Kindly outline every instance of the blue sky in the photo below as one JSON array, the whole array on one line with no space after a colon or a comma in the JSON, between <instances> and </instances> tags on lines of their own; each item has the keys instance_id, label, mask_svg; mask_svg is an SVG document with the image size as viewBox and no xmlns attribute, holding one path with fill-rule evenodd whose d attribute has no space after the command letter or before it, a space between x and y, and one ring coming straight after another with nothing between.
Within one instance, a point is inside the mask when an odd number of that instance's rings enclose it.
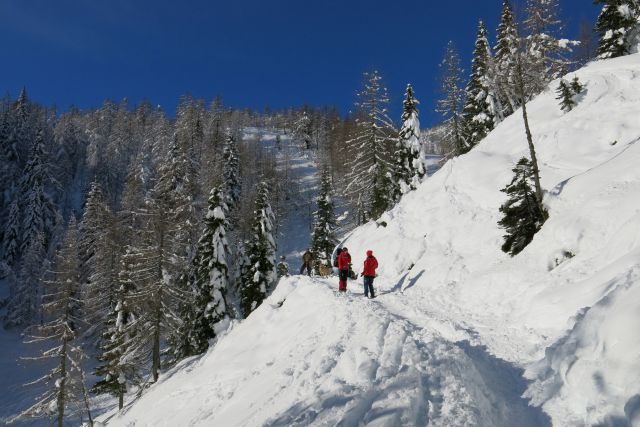
<instances>
[{"instance_id":1,"label":"blue sky","mask_svg":"<svg viewBox=\"0 0 640 427\"><path fill-rule=\"evenodd\" d=\"M390 90L394 104L393 115L399 114L402 93L407 82L412 82L422 103L422 120L426 123L437 122L438 116L432 111L437 95L438 66L448 39L454 40L464 59L467 70L479 18L483 19L493 35L499 17L501 0L459 0L455 2L427 0L226 0L0 0L0 90L16 95L24 84L35 101L65 110L72 104L84 109L98 106L107 98L117 101L125 97L134 103L146 98L173 115L180 95L188 93L209 100L219 93L227 105L260 109L268 105L274 108L303 105L334 105L344 112L350 109L363 71L375 68L381 71ZM569 37L576 37L580 20L594 21L599 9L588 0L561 0ZM520 8L525 0L513 2Z\"/></svg>"}]
</instances>

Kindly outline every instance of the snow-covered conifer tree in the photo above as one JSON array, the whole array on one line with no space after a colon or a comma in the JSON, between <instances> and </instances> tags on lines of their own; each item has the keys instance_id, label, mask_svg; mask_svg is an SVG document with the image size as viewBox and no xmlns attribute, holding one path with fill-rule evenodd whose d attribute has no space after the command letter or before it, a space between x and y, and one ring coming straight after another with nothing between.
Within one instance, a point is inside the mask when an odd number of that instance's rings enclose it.
<instances>
[{"instance_id":1,"label":"snow-covered conifer tree","mask_svg":"<svg viewBox=\"0 0 640 427\"><path fill-rule=\"evenodd\" d=\"M560 101L561 110L568 112L572 110L576 103L573 99L574 94L572 88L571 90L570 84L563 79L562 78L556 91L557 95L556 99Z\"/></svg>"},{"instance_id":2,"label":"snow-covered conifer tree","mask_svg":"<svg viewBox=\"0 0 640 427\"><path fill-rule=\"evenodd\" d=\"M570 83L562 78L556 91L557 95L556 99L560 100L560 105L562 110L567 112L572 110L577 104L575 96L580 94L583 90L583 86L579 80L577 76L575 76Z\"/></svg>"},{"instance_id":3,"label":"snow-covered conifer tree","mask_svg":"<svg viewBox=\"0 0 640 427\"><path fill-rule=\"evenodd\" d=\"M311 148L311 142L312 138L311 135L312 131L311 126L312 122L306 111L303 111L299 118L294 125L293 135L297 139L303 144L303 148L307 150Z\"/></svg>"},{"instance_id":4,"label":"snow-covered conifer tree","mask_svg":"<svg viewBox=\"0 0 640 427\"><path fill-rule=\"evenodd\" d=\"M597 52L598 58L602 59L619 57L638 51L638 45L640 42L640 3L636 0L595 0L594 3L603 5L602 10L598 17L595 28L600 37Z\"/></svg>"},{"instance_id":5,"label":"snow-covered conifer tree","mask_svg":"<svg viewBox=\"0 0 640 427\"><path fill-rule=\"evenodd\" d=\"M223 174L225 189L227 196L226 202L229 209L234 209L239 200L241 191L240 174L240 165L237 144L234 136L230 132L226 137L223 154Z\"/></svg>"},{"instance_id":6,"label":"snow-covered conifer tree","mask_svg":"<svg viewBox=\"0 0 640 427\"><path fill-rule=\"evenodd\" d=\"M9 213L6 221L3 239L3 250L2 255L5 262L9 267L13 267L18 261L20 257L21 235L21 215L18 197L10 204Z\"/></svg>"},{"instance_id":7,"label":"snow-covered conifer tree","mask_svg":"<svg viewBox=\"0 0 640 427\"><path fill-rule=\"evenodd\" d=\"M116 220L108 206L100 185L94 181L90 187L80 228L80 249L82 264L83 299L87 309L87 319L92 326L100 335L103 331L108 315L115 305L115 292L117 288L117 277L119 269L119 258L121 254Z\"/></svg>"},{"instance_id":8,"label":"snow-covered conifer tree","mask_svg":"<svg viewBox=\"0 0 640 427\"><path fill-rule=\"evenodd\" d=\"M465 139L472 148L489 133L495 127L495 113L498 108L494 90L495 86L491 78L492 55L484 22L480 21L477 33L471 68L471 75L465 91L465 103L463 112Z\"/></svg>"},{"instance_id":9,"label":"snow-covered conifer tree","mask_svg":"<svg viewBox=\"0 0 640 427\"><path fill-rule=\"evenodd\" d=\"M415 98L412 86L409 84L407 87L403 104L402 125L396 146L394 178L396 182L396 201L400 198L402 194L415 189L426 173L424 164L421 157L420 133L419 112L417 106L420 102Z\"/></svg>"},{"instance_id":10,"label":"snow-covered conifer tree","mask_svg":"<svg viewBox=\"0 0 640 427\"><path fill-rule=\"evenodd\" d=\"M47 193L45 188L50 181L45 155L43 131L39 131L37 136L32 145L32 152L27 164L20 184L21 192L21 199L17 201L21 218L20 237L15 241L20 243L19 251L21 259L21 266L14 291L9 301L5 324L12 325L22 324L30 321L35 312L37 305L36 299L39 293L39 281L48 247L53 235L58 218L55 205ZM12 224L14 231L16 226Z\"/></svg>"},{"instance_id":11,"label":"snow-covered conifer tree","mask_svg":"<svg viewBox=\"0 0 640 427\"><path fill-rule=\"evenodd\" d=\"M24 172L21 184L21 190L24 198L21 208L24 214L22 227L21 252L25 253L34 236L41 234L45 239L45 247L47 247L52 235L57 217L55 205L47 193L46 188L50 183L51 178L46 158L44 132L40 130L32 146L32 151Z\"/></svg>"},{"instance_id":12,"label":"snow-covered conifer tree","mask_svg":"<svg viewBox=\"0 0 640 427\"><path fill-rule=\"evenodd\" d=\"M540 83L533 94L541 92L549 82L565 74L570 63L567 57L571 51L571 46L578 43L562 38L563 25L560 16L559 0L527 0L526 12L527 16L524 22L524 26L527 34L525 45L526 55L528 56L527 75L536 74L536 81Z\"/></svg>"},{"instance_id":13,"label":"snow-covered conifer tree","mask_svg":"<svg viewBox=\"0 0 640 427\"><path fill-rule=\"evenodd\" d=\"M337 242L334 232L336 224L334 213L334 206L332 198L332 186L331 175L327 166L322 170L320 192L316 200L318 208L315 214L314 228L312 235L311 251L314 255L314 259L328 266L331 266L331 256L334 248Z\"/></svg>"},{"instance_id":14,"label":"snow-covered conifer tree","mask_svg":"<svg viewBox=\"0 0 640 427\"><path fill-rule=\"evenodd\" d=\"M92 391L97 394L108 393L118 397L119 409L123 408L125 394L130 382L137 382L139 372L143 366L147 353L136 345L140 340L136 340L136 318L132 310L135 285L132 280L131 272L135 269L135 257L131 257L128 251L121 259L121 267L118 278L117 288L114 294L114 305L107 314L106 321L106 328L103 334L98 359L100 363L95 369L94 374L101 379L93 386Z\"/></svg>"},{"instance_id":15,"label":"snow-covered conifer tree","mask_svg":"<svg viewBox=\"0 0 640 427\"><path fill-rule=\"evenodd\" d=\"M447 146L450 156L460 155L465 153L471 148L465 139L464 122L461 112L463 100L463 92L461 88L462 69L460 63L460 58L452 42L449 42L447 46L444 59L440 65L441 71L441 93L442 97L438 102L436 111L441 113L445 120L444 125L445 129L443 140Z\"/></svg>"},{"instance_id":16,"label":"snow-covered conifer tree","mask_svg":"<svg viewBox=\"0 0 640 427\"><path fill-rule=\"evenodd\" d=\"M184 151L179 148L174 138L166 154L158 159L158 177L146 200L143 208L133 214L144 218L143 227L135 238L135 246L131 245L128 257L134 268L131 273L131 279L137 286L135 302L135 310L141 317L135 324L144 331L134 335L140 342L136 344L137 349L147 349L147 360L151 362L152 380L157 381L161 364L161 344L169 340L173 343L180 342L180 337L175 337L185 315L179 311L192 306L185 280L188 271L189 237L189 223L191 204L190 196L185 190L188 186L188 175L184 167L186 163Z\"/></svg>"},{"instance_id":17,"label":"snow-covered conifer tree","mask_svg":"<svg viewBox=\"0 0 640 427\"><path fill-rule=\"evenodd\" d=\"M83 376L73 371L81 366L73 358L74 341L80 327L80 278L78 233L75 220L72 216L65 236L55 258L54 271L50 272L50 280L46 280L46 292L43 296L43 308L47 320L29 330L27 342L36 343L51 341L55 343L54 347L43 352L40 356L25 358L27 360L52 360L56 362L53 368L45 375L32 383L45 383L45 392L37 399L36 403L21 413L19 417L56 417L58 427L63 427L65 411L79 400L84 389Z\"/></svg>"},{"instance_id":18,"label":"snow-covered conifer tree","mask_svg":"<svg viewBox=\"0 0 640 427\"><path fill-rule=\"evenodd\" d=\"M376 219L393 205L393 195L396 194L392 175L393 171L392 154L397 133L387 112L389 100L386 87L382 83L382 78L376 70L371 73L364 73L363 89L358 93L356 127L351 137L345 144L346 150L343 154L347 160L346 164L349 171L346 177L345 195L354 202L360 197L362 205L362 213L366 212L370 218Z\"/></svg>"},{"instance_id":19,"label":"snow-covered conifer tree","mask_svg":"<svg viewBox=\"0 0 640 427\"><path fill-rule=\"evenodd\" d=\"M252 232L252 237L247 248L247 252L249 259L249 268L240 287L240 305L244 316L246 317L261 304L268 295L277 278L275 267L275 242L272 235L274 217L270 206L268 186L266 182L260 182L256 199Z\"/></svg>"},{"instance_id":20,"label":"snow-covered conifer tree","mask_svg":"<svg viewBox=\"0 0 640 427\"><path fill-rule=\"evenodd\" d=\"M513 256L522 251L531 241L536 232L541 228L547 217L547 212L541 209L532 186L533 178L532 162L523 156L513 170L514 176L510 184L501 190L508 195L508 200L499 208L504 217L497 223L508 233L504 236L503 251Z\"/></svg>"},{"instance_id":21,"label":"snow-covered conifer tree","mask_svg":"<svg viewBox=\"0 0 640 427\"><path fill-rule=\"evenodd\" d=\"M496 90L497 98L500 109L494 113L499 123L502 119L512 114L519 106L518 98L512 89L513 73L513 69L515 68L516 56L520 48L520 42L517 29L515 17L511 4L509 0L503 0L502 11L499 25L497 29L494 64L492 72Z\"/></svg>"},{"instance_id":22,"label":"snow-covered conifer tree","mask_svg":"<svg viewBox=\"0 0 640 427\"><path fill-rule=\"evenodd\" d=\"M226 238L227 221L225 215L226 208L225 201L225 194L222 188L213 188L208 199L208 210L204 220L205 229L199 241L197 255L194 262L195 268L194 277L195 293L196 291L194 324L189 334L190 340L196 354L200 354L207 350L210 340L216 337L216 328L228 318L226 297L229 275L227 260L229 250Z\"/></svg>"}]
</instances>

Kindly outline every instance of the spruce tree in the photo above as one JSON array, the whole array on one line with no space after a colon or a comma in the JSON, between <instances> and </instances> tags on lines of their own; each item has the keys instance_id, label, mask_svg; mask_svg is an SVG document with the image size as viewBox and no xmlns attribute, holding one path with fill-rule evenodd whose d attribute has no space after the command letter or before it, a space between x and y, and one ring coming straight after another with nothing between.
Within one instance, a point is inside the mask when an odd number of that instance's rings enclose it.
<instances>
[{"instance_id":1,"label":"spruce tree","mask_svg":"<svg viewBox=\"0 0 640 427\"><path fill-rule=\"evenodd\" d=\"M464 123L461 111L463 99L463 92L461 88L461 78L462 71L460 63L460 58L455 48L454 44L450 41L447 46L444 58L440 65L441 73L441 94L442 98L438 101L436 111L442 114L444 121L444 131L443 140L447 147L448 152L448 156L456 156L468 152L471 147L465 139Z\"/></svg>"},{"instance_id":2,"label":"spruce tree","mask_svg":"<svg viewBox=\"0 0 640 427\"><path fill-rule=\"evenodd\" d=\"M57 215L55 205L47 192L47 186L52 184L46 157L44 133L41 129L33 143L29 160L25 168L21 185L21 190L24 198L21 207L24 213L22 228L21 252L24 253L33 240L34 236L41 234L45 239L44 244L47 248L56 224Z\"/></svg>"},{"instance_id":3,"label":"spruce tree","mask_svg":"<svg viewBox=\"0 0 640 427\"><path fill-rule=\"evenodd\" d=\"M317 208L315 215L314 227L312 235L311 251L315 260L317 260L327 266L331 266L331 257L334 248L337 242L334 232L336 224L334 213L334 206L332 198L332 188L331 175L328 168L324 167L322 172L321 181L320 192L316 200Z\"/></svg>"},{"instance_id":4,"label":"spruce tree","mask_svg":"<svg viewBox=\"0 0 640 427\"><path fill-rule=\"evenodd\" d=\"M571 89L575 95L579 95L583 91L584 87L577 76L575 76L572 80L570 84Z\"/></svg>"},{"instance_id":5,"label":"spruce tree","mask_svg":"<svg viewBox=\"0 0 640 427\"><path fill-rule=\"evenodd\" d=\"M254 218L252 229L252 237L247 248L247 253L249 260L249 267L241 283L240 296L240 305L244 316L246 317L261 304L268 295L277 278L275 270L275 252L276 246L272 234L274 217L270 206L268 186L266 182L260 182L255 204Z\"/></svg>"},{"instance_id":6,"label":"spruce tree","mask_svg":"<svg viewBox=\"0 0 640 427\"><path fill-rule=\"evenodd\" d=\"M93 182L90 187L80 228L80 249L82 264L83 297L87 308L87 319L98 334L102 334L109 314L115 305L115 296L121 251L119 247L118 224L108 205L101 187L97 182Z\"/></svg>"},{"instance_id":7,"label":"spruce tree","mask_svg":"<svg viewBox=\"0 0 640 427\"><path fill-rule=\"evenodd\" d=\"M626 55L630 53L632 48L640 42L640 4L635 0L595 0L594 3L603 5L602 10L597 19L595 30L600 37L597 52L598 58L602 59L613 58Z\"/></svg>"},{"instance_id":8,"label":"spruce tree","mask_svg":"<svg viewBox=\"0 0 640 427\"><path fill-rule=\"evenodd\" d=\"M10 204L9 213L6 222L4 233L2 257L8 267L12 267L16 265L20 258L21 234L21 214L19 205L19 201L17 198Z\"/></svg>"},{"instance_id":9,"label":"spruce tree","mask_svg":"<svg viewBox=\"0 0 640 427\"><path fill-rule=\"evenodd\" d=\"M504 217L498 222L500 227L505 229L507 233L504 237L503 251L513 256L522 251L531 241L536 232L541 228L548 215L540 206L537 200L534 191L531 186L533 178L532 162L523 157L519 161L513 170L514 176L510 184L501 190L508 195L508 200L499 208Z\"/></svg>"},{"instance_id":10,"label":"spruce tree","mask_svg":"<svg viewBox=\"0 0 640 427\"><path fill-rule=\"evenodd\" d=\"M556 91L557 95L556 99L560 100L561 110L568 112L572 110L576 103L573 99L574 93L569 83L568 83L562 78Z\"/></svg>"},{"instance_id":11,"label":"spruce tree","mask_svg":"<svg viewBox=\"0 0 640 427\"><path fill-rule=\"evenodd\" d=\"M361 213L366 214L371 218L376 219L393 205L393 197L396 192L392 176L394 166L392 162L392 153L397 134L388 115L387 109L389 98L386 87L382 84L382 78L376 70L370 73L364 73L363 88L358 92L356 106L358 110L355 129L349 140L345 144L346 151L342 155L348 159L346 163L349 171L346 177L345 195L354 202L359 197L361 202Z\"/></svg>"},{"instance_id":12,"label":"spruce tree","mask_svg":"<svg viewBox=\"0 0 640 427\"><path fill-rule=\"evenodd\" d=\"M208 210L205 217L205 229L199 241L197 255L195 259L194 285L196 294L195 305L195 316L194 325L189 334L192 345L196 354L201 354L207 350L210 340L216 337L216 327L228 318L226 298L229 276L227 261L229 250L226 238L227 221L225 215L226 208L223 188L213 188L208 199Z\"/></svg>"},{"instance_id":13,"label":"spruce tree","mask_svg":"<svg viewBox=\"0 0 640 427\"><path fill-rule=\"evenodd\" d=\"M240 165L237 144L234 136L230 132L226 137L223 154L223 174L226 197L226 203L229 209L235 208L240 198L241 189L240 176Z\"/></svg>"},{"instance_id":14,"label":"spruce tree","mask_svg":"<svg viewBox=\"0 0 640 427\"><path fill-rule=\"evenodd\" d=\"M497 107L490 69L492 56L487 34L484 23L480 21L478 28L472 62L470 79L465 91L465 102L463 111L465 139L472 148L487 135L495 126L495 113Z\"/></svg>"},{"instance_id":15,"label":"spruce tree","mask_svg":"<svg viewBox=\"0 0 640 427\"><path fill-rule=\"evenodd\" d=\"M421 157L419 112L417 106L420 102L415 98L412 86L407 84L404 103L403 101L402 126L396 146L394 178L396 183L396 201L400 198L402 194L416 189L421 179L426 175L424 164Z\"/></svg>"},{"instance_id":16,"label":"spruce tree","mask_svg":"<svg viewBox=\"0 0 640 427\"><path fill-rule=\"evenodd\" d=\"M20 199L16 201L21 216L20 233L19 237L11 241L20 245L18 250L12 249L11 253L19 252L21 263L18 273L18 279L12 295L9 301L5 325L17 325L27 323L31 320L36 311L37 303L36 299L40 291L39 281L48 249L58 222L58 216L55 205L46 190L51 181L46 160L44 133L41 129L32 145L32 151L24 171L20 185L21 192ZM14 221L9 231L13 233L18 228Z\"/></svg>"},{"instance_id":17,"label":"spruce tree","mask_svg":"<svg viewBox=\"0 0 640 427\"><path fill-rule=\"evenodd\" d=\"M92 391L97 394L108 393L118 398L119 409L123 408L125 394L131 382L139 382L138 375L146 359L146 354L141 353L136 346L136 335L135 315L133 311L133 296L136 288L130 273L136 268L132 261L136 259L128 252L122 257L120 271L118 277L117 288L114 295L115 304L106 316L106 328L103 334L99 353L97 357L100 363L95 369L94 374L101 379L93 386Z\"/></svg>"}]
</instances>

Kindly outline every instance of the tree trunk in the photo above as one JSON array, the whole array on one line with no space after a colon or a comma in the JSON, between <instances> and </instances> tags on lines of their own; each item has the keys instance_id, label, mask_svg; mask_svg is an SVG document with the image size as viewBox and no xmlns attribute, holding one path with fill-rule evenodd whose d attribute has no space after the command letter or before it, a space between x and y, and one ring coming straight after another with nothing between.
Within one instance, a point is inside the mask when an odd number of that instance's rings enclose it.
<instances>
[{"instance_id":1,"label":"tree trunk","mask_svg":"<svg viewBox=\"0 0 640 427\"><path fill-rule=\"evenodd\" d=\"M60 382L59 389L57 395L57 406L58 414L57 421L58 427L63 427L64 414L65 398L65 387L67 371L66 367L67 349L67 343L66 330L63 334L63 341L61 350L60 371ZM66 328L67 327L66 322L63 326Z\"/></svg>"},{"instance_id":2,"label":"tree trunk","mask_svg":"<svg viewBox=\"0 0 640 427\"><path fill-rule=\"evenodd\" d=\"M535 188L536 198L541 212L545 212L542 204L543 194L540 182L539 170L535 148L532 139L532 135L530 130L526 106L526 101L523 72L520 55L518 55L517 66L516 64L517 82L517 87L521 101L521 108L527 141L529 148L533 169Z\"/></svg>"}]
</instances>

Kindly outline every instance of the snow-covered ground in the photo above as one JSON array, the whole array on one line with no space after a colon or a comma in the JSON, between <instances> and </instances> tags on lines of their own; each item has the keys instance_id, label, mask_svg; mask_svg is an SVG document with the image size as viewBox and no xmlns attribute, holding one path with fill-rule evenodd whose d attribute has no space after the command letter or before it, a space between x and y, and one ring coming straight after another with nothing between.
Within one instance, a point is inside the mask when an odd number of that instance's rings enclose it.
<instances>
[{"instance_id":1,"label":"snow-covered ground","mask_svg":"<svg viewBox=\"0 0 640 427\"><path fill-rule=\"evenodd\" d=\"M562 113L551 90L528 104L550 218L529 247L513 259L499 251L503 232L496 225L505 195L498 190L510 181L512 166L527 150L521 118L514 113L470 153L449 162L381 219L387 226L370 223L356 230L347 241L357 270L367 249L372 249L380 261L379 297L372 301L363 299L359 283L350 283L350 295L334 295L335 279L292 278L282 281L272 296L243 323L236 325L207 355L186 361L122 413L104 416L109 426L175 426L198 425L251 426L333 425L526 426L640 425L640 292L640 97L640 54L593 64L575 73L587 86L578 106L569 113Z\"/></svg>"}]
</instances>

